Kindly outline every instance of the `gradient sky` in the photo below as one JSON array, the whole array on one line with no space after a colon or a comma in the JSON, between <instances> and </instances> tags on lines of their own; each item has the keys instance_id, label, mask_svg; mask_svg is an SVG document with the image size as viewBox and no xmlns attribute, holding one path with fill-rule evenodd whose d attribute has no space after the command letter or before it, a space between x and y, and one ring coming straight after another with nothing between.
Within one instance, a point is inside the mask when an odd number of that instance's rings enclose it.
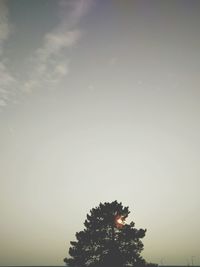
<instances>
[{"instance_id":1,"label":"gradient sky","mask_svg":"<svg viewBox=\"0 0 200 267\"><path fill-rule=\"evenodd\" d=\"M4 1L0 0L0 254L0 265L64 265L63 258L67 256L70 240L74 240L75 232L83 229L83 223L89 210L101 202L117 200L130 207L129 221L133 220L136 224L136 228L147 228L143 256L147 261L168 264L200 264L200 193L200 87L200 1L190 0L145 0L68 0L64 1L44 0L16 0Z\"/></svg>"}]
</instances>

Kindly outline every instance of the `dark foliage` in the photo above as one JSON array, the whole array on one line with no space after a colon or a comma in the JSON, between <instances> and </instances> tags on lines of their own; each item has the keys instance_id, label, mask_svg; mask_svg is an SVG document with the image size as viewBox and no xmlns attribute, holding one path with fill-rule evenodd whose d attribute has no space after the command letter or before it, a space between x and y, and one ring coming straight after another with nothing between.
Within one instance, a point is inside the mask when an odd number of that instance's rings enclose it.
<instances>
[{"instance_id":1,"label":"dark foliage","mask_svg":"<svg viewBox=\"0 0 200 267\"><path fill-rule=\"evenodd\" d=\"M143 249L143 245L140 239L145 236L146 230L142 229L137 230L134 226L134 221L121 227L116 223L116 217L121 216L125 220L130 212L128 207L123 207L121 203L115 201L111 203L107 202L103 204L102 203L97 207L90 210L90 214L88 214L84 224L85 228L84 230L76 233L76 237L77 241L70 241L71 246L69 252L70 258L65 258L64 262L71 267L122 267L128 266L143 267L143 266L150 267L155 267L155 265L147 264L140 254Z\"/></svg>"}]
</instances>

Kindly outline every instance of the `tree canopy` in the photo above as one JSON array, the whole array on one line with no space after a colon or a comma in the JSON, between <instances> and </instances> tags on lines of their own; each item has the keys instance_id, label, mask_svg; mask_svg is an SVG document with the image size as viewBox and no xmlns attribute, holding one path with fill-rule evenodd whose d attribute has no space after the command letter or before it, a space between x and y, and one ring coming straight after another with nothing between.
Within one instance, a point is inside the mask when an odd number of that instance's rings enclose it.
<instances>
[{"instance_id":1,"label":"tree canopy","mask_svg":"<svg viewBox=\"0 0 200 267\"><path fill-rule=\"evenodd\" d=\"M64 262L71 267L109 267L113 266L118 267L133 266L142 267L147 265L147 264L140 254L143 249L143 244L141 240L145 235L147 229L136 229L134 222L128 223L124 222L130 213L129 207L123 207L121 203L115 201L110 203L106 202L104 204L100 203L98 207L91 209L89 214L87 214L87 218L84 223L84 230L76 233L76 241L71 241L70 244L69 253L70 257L64 259Z\"/></svg>"}]
</instances>

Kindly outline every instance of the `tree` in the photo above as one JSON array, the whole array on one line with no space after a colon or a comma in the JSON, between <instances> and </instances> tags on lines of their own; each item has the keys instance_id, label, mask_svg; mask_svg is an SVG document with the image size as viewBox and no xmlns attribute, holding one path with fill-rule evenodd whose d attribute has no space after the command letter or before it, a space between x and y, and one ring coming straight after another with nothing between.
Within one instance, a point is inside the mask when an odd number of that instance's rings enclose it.
<instances>
[{"instance_id":1,"label":"tree","mask_svg":"<svg viewBox=\"0 0 200 267\"><path fill-rule=\"evenodd\" d=\"M87 218L84 223L85 229L82 231L76 233L76 237L77 241L71 241L69 251L70 258L65 258L64 262L71 267L109 267L113 266L118 267L133 266L142 267L147 265L145 261L140 254L143 249L143 245L140 239L145 236L146 230L142 229L137 230L134 226L134 221L127 225L125 221L129 213L129 207L123 207L121 203L115 201L111 203L105 202L104 204L100 203L99 206L90 210L90 214L87 214Z\"/></svg>"}]
</instances>

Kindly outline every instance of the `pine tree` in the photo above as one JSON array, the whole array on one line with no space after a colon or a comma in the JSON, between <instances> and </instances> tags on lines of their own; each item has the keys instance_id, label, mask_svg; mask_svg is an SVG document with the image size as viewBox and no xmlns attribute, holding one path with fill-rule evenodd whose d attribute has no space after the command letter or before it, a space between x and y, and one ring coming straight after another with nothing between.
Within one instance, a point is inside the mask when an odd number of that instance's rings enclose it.
<instances>
[{"instance_id":1,"label":"pine tree","mask_svg":"<svg viewBox=\"0 0 200 267\"><path fill-rule=\"evenodd\" d=\"M71 267L109 267L113 266L117 267L130 266L145 266L146 264L145 260L139 255L143 249L143 245L140 239L145 236L146 230L142 229L137 230L134 226L134 221L127 225L125 221L129 213L129 207L123 207L121 203L115 201L111 203L105 202L103 205L102 203L97 207L90 210L90 214L88 214L84 224L85 228L84 230L76 233L76 237L77 241L71 241L69 251L70 258L65 258L64 262Z\"/></svg>"}]
</instances>

